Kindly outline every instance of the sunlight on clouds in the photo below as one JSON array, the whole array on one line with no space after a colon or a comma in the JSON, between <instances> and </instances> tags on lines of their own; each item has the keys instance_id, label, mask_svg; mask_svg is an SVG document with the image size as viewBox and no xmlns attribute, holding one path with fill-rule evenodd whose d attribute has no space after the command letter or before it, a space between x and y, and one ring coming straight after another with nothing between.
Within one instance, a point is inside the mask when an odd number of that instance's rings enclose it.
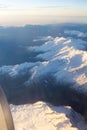
<instances>
[{"instance_id":1,"label":"sunlight on clouds","mask_svg":"<svg viewBox=\"0 0 87 130\"><path fill-rule=\"evenodd\" d=\"M63 1L59 0L52 1L50 0L43 0L45 1L41 0L9 0L11 1L5 0L1 0L0 3L1 8L0 9L0 13L1 15L3 11L4 16L6 11L7 13L9 10L9 14L12 13L14 14L12 15L17 14L15 15L20 14L21 16L22 12L24 16L24 14L27 15L25 14L30 15L38 15L36 16L42 15L46 15L55 16L53 15L62 16L87 16L87 13L86 2L83 0L83 2L78 0L61 0Z\"/></svg>"},{"instance_id":2,"label":"sunlight on clouds","mask_svg":"<svg viewBox=\"0 0 87 130\"><path fill-rule=\"evenodd\" d=\"M36 7L32 6L28 6L30 7L24 5L24 8L22 4L22 6L6 6L2 5L0 9L0 25L16 25L33 24L48 24L52 23L67 22L80 22L78 21L82 22L87 23L87 10L86 8L82 9L84 8L78 8L80 7L76 8L63 6L39 6L41 7L37 6Z\"/></svg>"},{"instance_id":3,"label":"sunlight on clouds","mask_svg":"<svg viewBox=\"0 0 87 130\"><path fill-rule=\"evenodd\" d=\"M15 15L35 15L39 16L43 15L47 16L45 15L49 16L47 15L52 16L87 16L87 9L84 9L84 10L80 8L77 9L76 7L73 11L73 8L70 8L66 7L68 8L62 7L39 7L35 8L37 7L31 7L33 8L30 7L26 9L27 8L16 8L10 7L8 8L4 8L6 9L1 8L0 11L0 15L12 15L10 14Z\"/></svg>"}]
</instances>

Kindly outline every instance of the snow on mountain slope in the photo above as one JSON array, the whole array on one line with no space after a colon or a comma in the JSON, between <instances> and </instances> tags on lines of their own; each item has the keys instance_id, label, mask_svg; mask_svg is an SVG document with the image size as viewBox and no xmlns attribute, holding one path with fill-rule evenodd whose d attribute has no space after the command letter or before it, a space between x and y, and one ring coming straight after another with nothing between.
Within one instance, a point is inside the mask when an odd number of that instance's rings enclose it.
<instances>
[{"instance_id":1,"label":"snow on mountain slope","mask_svg":"<svg viewBox=\"0 0 87 130\"><path fill-rule=\"evenodd\" d=\"M83 118L80 114L78 114L73 110L69 107L61 107L61 106L59 107L53 106L49 104L42 102L36 102L38 103L30 104L22 105L18 106L10 105L10 106L12 113L15 125L15 130L86 130L86 126Z\"/></svg>"},{"instance_id":2,"label":"snow on mountain slope","mask_svg":"<svg viewBox=\"0 0 87 130\"><path fill-rule=\"evenodd\" d=\"M87 64L87 52L85 51L87 44L87 42L83 41L84 40L69 38L57 37L52 40L52 39L46 42L42 46L36 47L29 47L28 49L35 52L44 52L40 54L37 57L41 58L46 62L40 63L39 67L37 67L37 70L34 76L37 76L38 72L41 76L42 73L44 76L44 73L52 73L56 76L55 77L57 80L58 81L62 79L64 79L64 82L74 82L80 85L86 84L87 80L86 76ZM43 70L44 68L44 72Z\"/></svg>"},{"instance_id":3,"label":"snow on mountain slope","mask_svg":"<svg viewBox=\"0 0 87 130\"><path fill-rule=\"evenodd\" d=\"M45 84L47 85L48 81L43 77L50 75L48 76L52 75L56 80L58 83L59 81L63 84L68 83L73 84L71 83L75 84L70 86L73 87L77 89L77 91L81 90L81 92L83 92L87 93L87 85L86 87L87 81L87 52L86 50L87 46L87 42L79 39L68 38L60 37L53 38L49 37L43 45L34 47L29 47L28 50L34 52L42 52L36 56L43 59L42 63L39 61L31 63L23 63L18 65L10 66L6 66L0 67L0 74L1 78L4 82L9 81L9 86L13 87L13 85L14 84L10 85L12 79L12 83L16 83L14 86L16 87L20 84L19 89L21 89L20 85L21 86L27 87L31 87L29 85L34 82L38 80L42 83L40 79L43 78ZM71 125L69 118L64 115L66 114L57 113L53 111L45 104L45 108L43 104L39 102L33 105L15 106L11 107L13 115L17 130L29 130L29 129L33 130L38 129L42 130L44 129L48 130L63 129L75 129L77 128L72 128ZM82 130L84 130L84 125L82 125ZM78 121L79 122L80 116L76 116L79 118ZM59 106L58 111L61 111ZM65 111L66 110L65 108L61 108ZM70 112L69 108L67 112L67 113ZM37 87L38 86L38 82L36 82ZM75 116L76 114L72 115ZM5 79L8 78L8 80ZM46 111L48 110L49 112ZM80 125L81 121L79 124Z\"/></svg>"},{"instance_id":4,"label":"snow on mountain slope","mask_svg":"<svg viewBox=\"0 0 87 130\"><path fill-rule=\"evenodd\" d=\"M25 81L25 84L30 82L29 81L32 79L32 81L38 77L41 76L45 75L48 73L53 73L53 77L54 75L57 81L64 79L64 82L73 82L77 84L82 85L86 84L87 80L87 76L86 72L87 68L87 52L85 51L87 44L87 42L79 39L67 38L61 37L51 38L53 37L47 39L49 40L45 42L46 43L40 46L29 47L28 50L34 52L44 52L40 54L39 53L37 57L41 58L45 61L44 62L36 61L38 62L30 63L23 63L18 65L10 66L6 66L0 67L0 75L6 75L6 74L12 78L19 76L25 75L28 73L29 73L29 77L28 81Z\"/></svg>"},{"instance_id":5,"label":"snow on mountain slope","mask_svg":"<svg viewBox=\"0 0 87 130\"><path fill-rule=\"evenodd\" d=\"M58 83L59 84L60 82L60 86L66 85L66 84L76 91L77 93L79 92L87 95L87 52L86 50L87 42L80 39L78 39L59 37L54 38L52 37L46 37L48 38L43 38L40 40L46 39L46 41L43 45L39 46L28 47L27 49L30 51L34 52L38 52L40 53L36 56L43 59L43 61L41 62L39 61L31 63L26 62L24 63L12 66L4 66L0 67L0 81L2 84L2 86L6 86L6 91L8 94L9 95L14 98L16 97L17 98L18 92L21 93L22 93L20 97L19 99L19 103L21 99L21 96L24 100L29 98L31 100L30 98L32 98L32 95L29 97L28 91L32 90L33 87L35 87L35 92L37 98L38 97L40 100L39 95L39 90L36 91L38 88L37 86L42 87L42 92L45 86L45 91L46 90L55 91L59 89ZM83 100L81 105L81 111L86 107L86 105L83 99L81 100ZM56 90L53 90L54 84L52 87L52 83L55 78L55 89ZM53 98L55 94L50 92L53 96ZM25 99L24 98L22 95L25 95L26 98ZM82 108L82 104L84 104L84 108ZM47 93L47 97L48 95L50 93ZM46 88L47 86L48 88L48 90ZM72 101L72 97L70 97L71 99ZM58 88L58 89L56 89L57 86ZM77 97L78 99L80 98L78 97ZM51 77L51 81L50 79ZM22 92L21 90L22 88Z\"/></svg>"}]
</instances>

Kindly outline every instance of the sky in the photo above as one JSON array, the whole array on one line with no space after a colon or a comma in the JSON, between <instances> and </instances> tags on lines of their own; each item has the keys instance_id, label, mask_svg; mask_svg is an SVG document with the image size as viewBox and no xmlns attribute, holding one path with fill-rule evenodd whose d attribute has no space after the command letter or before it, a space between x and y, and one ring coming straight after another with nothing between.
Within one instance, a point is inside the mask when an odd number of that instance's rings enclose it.
<instances>
[{"instance_id":1,"label":"sky","mask_svg":"<svg viewBox=\"0 0 87 130\"><path fill-rule=\"evenodd\" d=\"M87 23L87 0L0 0L0 25L9 26L19 26L27 24L51 24L68 22L83 23Z\"/></svg>"}]
</instances>

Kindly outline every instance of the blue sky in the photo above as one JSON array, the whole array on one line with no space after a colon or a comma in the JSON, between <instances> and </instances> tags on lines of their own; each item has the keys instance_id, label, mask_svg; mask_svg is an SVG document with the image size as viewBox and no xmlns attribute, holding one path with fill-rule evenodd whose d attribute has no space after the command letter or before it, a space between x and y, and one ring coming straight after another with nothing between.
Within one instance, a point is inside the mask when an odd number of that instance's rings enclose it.
<instances>
[{"instance_id":1,"label":"blue sky","mask_svg":"<svg viewBox=\"0 0 87 130\"><path fill-rule=\"evenodd\" d=\"M47 24L65 22L78 22L87 23L87 0L0 0L0 25L18 25L33 24Z\"/></svg>"}]
</instances>

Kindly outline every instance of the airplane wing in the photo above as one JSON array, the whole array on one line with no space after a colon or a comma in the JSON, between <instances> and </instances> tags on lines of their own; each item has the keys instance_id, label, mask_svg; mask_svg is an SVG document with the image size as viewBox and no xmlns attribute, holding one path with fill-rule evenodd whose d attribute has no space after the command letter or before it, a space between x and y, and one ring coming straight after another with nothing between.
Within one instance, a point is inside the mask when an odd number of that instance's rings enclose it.
<instances>
[{"instance_id":1,"label":"airplane wing","mask_svg":"<svg viewBox=\"0 0 87 130\"><path fill-rule=\"evenodd\" d=\"M3 91L1 87L0 88L0 130L14 130L13 120L12 117L8 103L4 92Z\"/></svg>"}]
</instances>

